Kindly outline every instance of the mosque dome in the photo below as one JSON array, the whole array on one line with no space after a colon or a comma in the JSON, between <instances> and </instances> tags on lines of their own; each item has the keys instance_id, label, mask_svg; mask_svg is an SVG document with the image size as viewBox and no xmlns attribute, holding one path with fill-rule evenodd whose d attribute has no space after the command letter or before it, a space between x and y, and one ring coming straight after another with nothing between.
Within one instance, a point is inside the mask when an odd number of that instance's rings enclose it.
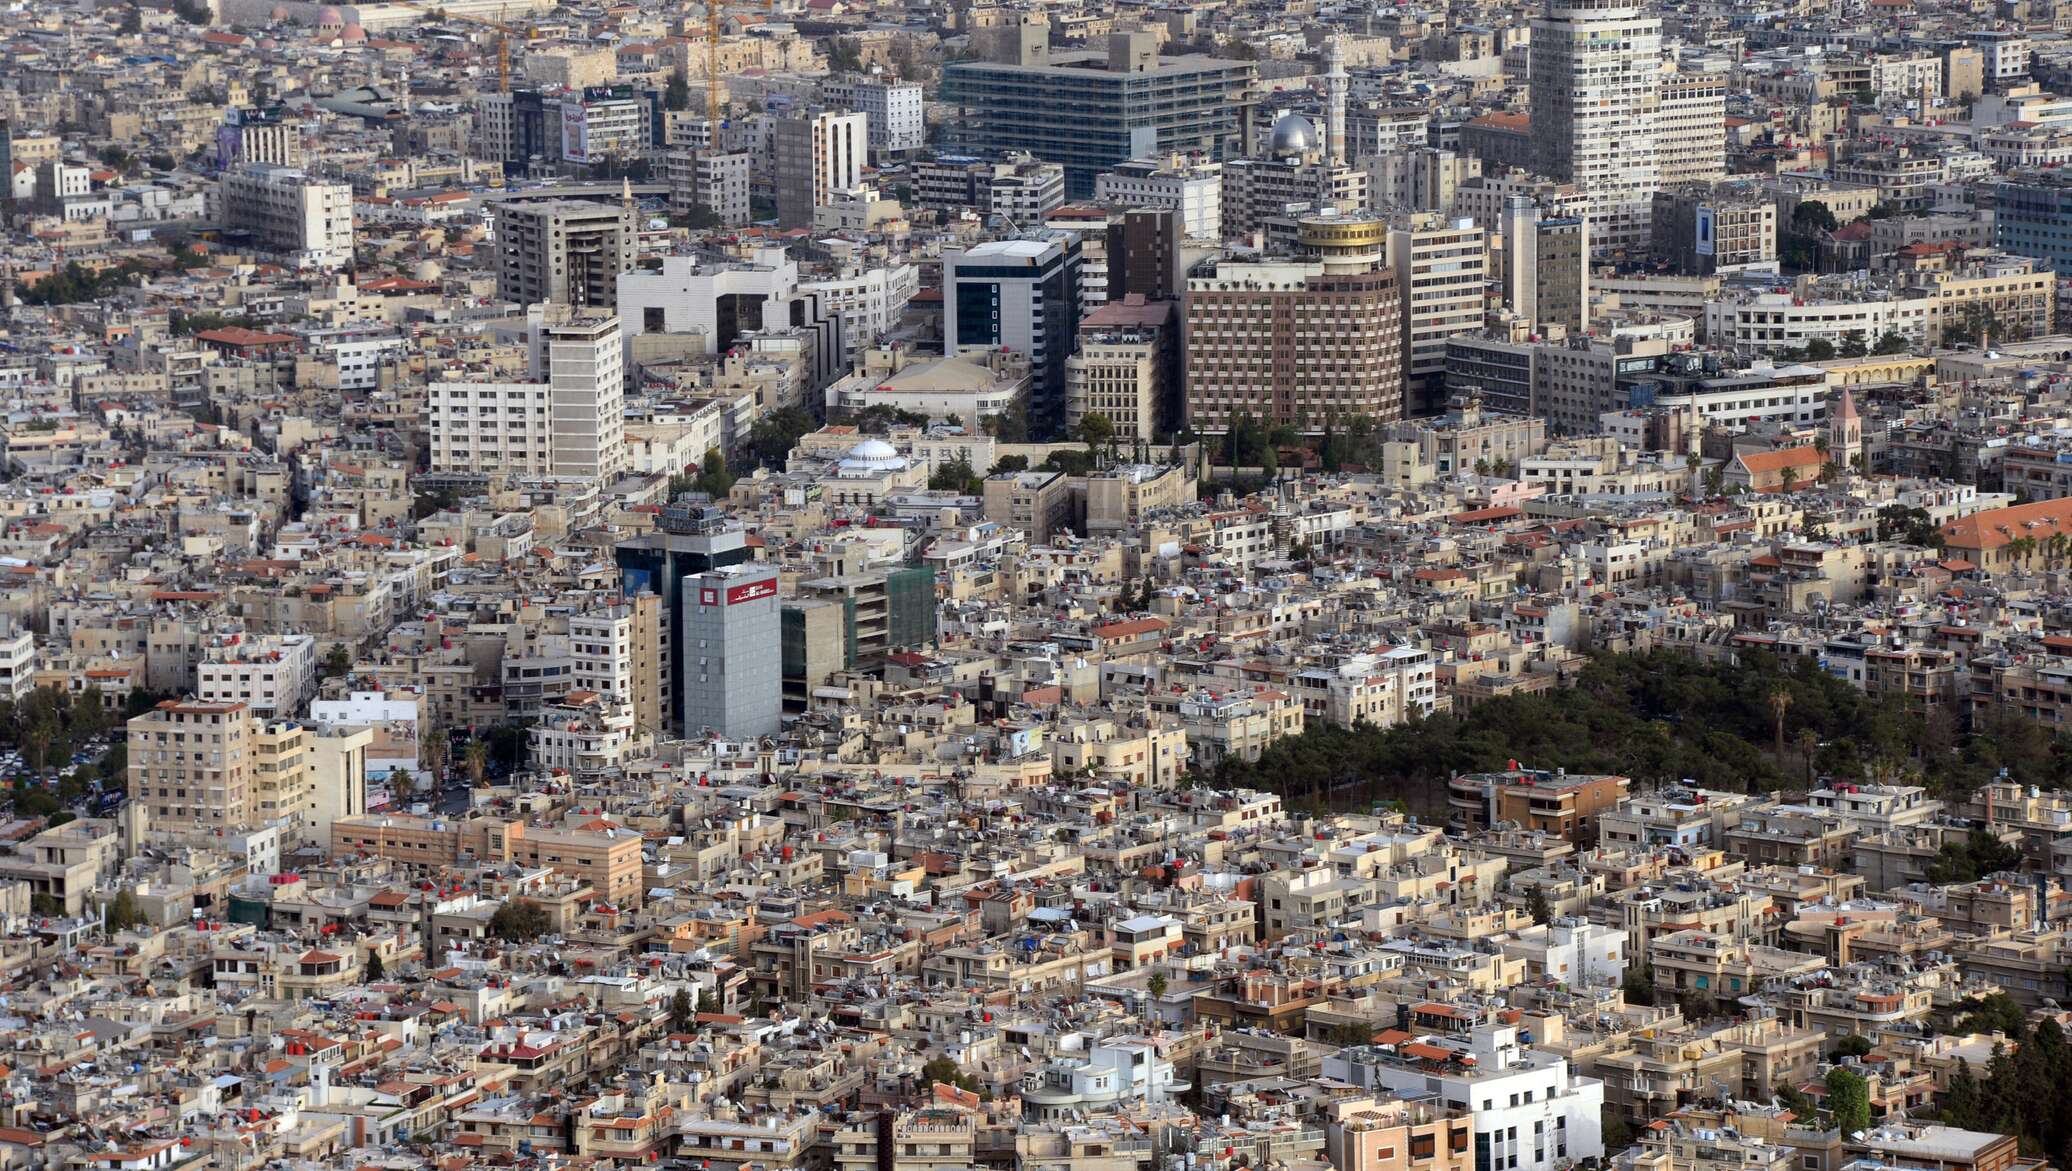
<instances>
[{"instance_id":1,"label":"mosque dome","mask_svg":"<svg viewBox=\"0 0 2072 1171\"><path fill-rule=\"evenodd\" d=\"M1307 153L1318 148L1318 138L1315 126L1306 116L1290 113L1277 120L1272 128L1268 152L1275 156Z\"/></svg>"},{"instance_id":2,"label":"mosque dome","mask_svg":"<svg viewBox=\"0 0 2072 1171\"><path fill-rule=\"evenodd\" d=\"M873 438L862 441L849 450L839 463L843 471L869 472L894 470L906 466L906 462L892 445L880 439Z\"/></svg>"}]
</instances>

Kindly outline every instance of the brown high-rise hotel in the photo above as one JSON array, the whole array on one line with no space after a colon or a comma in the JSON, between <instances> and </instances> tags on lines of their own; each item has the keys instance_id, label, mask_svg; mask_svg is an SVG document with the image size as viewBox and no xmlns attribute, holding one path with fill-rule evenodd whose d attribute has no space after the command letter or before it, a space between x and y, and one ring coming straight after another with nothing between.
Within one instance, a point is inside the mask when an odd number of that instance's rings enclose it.
<instances>
[{"instance_id":1,"label":"brown high-rise hotel","mask_svg":"<svg viewBox=\"0 0 2072 1171\"><path fill-rule=\"evenodd\" d=\"M1211 432L1226 428L1234 415L1243 412L1272 426L1287 422L1306 434L1322 433L1329 419L1364 415L1379 422L1403 415L1403 328L1396 276L1382 265L1387 229L1381 220L1355 215L1305 216L1299 226L1300 256L1221 262L1190 277L1185 323L1187 416L1196 431Z\"/></svg>"}]
</instances>

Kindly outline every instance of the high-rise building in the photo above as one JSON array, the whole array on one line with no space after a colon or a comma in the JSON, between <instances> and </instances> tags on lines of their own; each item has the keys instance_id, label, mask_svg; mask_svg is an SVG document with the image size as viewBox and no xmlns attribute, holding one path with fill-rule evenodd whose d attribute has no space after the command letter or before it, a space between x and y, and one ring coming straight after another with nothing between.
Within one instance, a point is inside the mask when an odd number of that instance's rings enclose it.
<instances>
[{"instance_id":1,"label":"high-rise building","mask_svg":"<svg viewBox=\"0 0 2072 1171\"><path fill-rule=\"evenodd\" d=\"M1659 182L1663 189L1691 182L1718 182L1726 177L1725 103L1728 77L1724 71L1681 71L1665 65L1661 80L1656 144L1660 159Z\"/></svg>"},{"instance_id":2,"label":"high-rise building","mask_svg":"<svg viewBox=\"0 0 2072 1171\"><path fill-rule=\"evenodd\" d=\"M673 213L685 214L701 208L710 213L721 227L740 227L752 220L751 185L754 158L749 151L679 147L670 150L665 157L666 177L669 185L670 208Z\"/></svg>"},{"instance_id":3,"label":"high-rise building","mask_svg":"<svg viewBox=\"0 0 2072 1171\"><path fill-rule=\"evenodd\" d=\"M782 685L778 571L774 565L745 563L704 571L684 581L681 618L684 630L679 675L685 733L693 737L708 728L734 740L771 735L781 731Z\"/></svg>"},{"instance_id":4,"label":"high-rise building","mask_svg":"<svg viewBox=\"0 0 2072 1171\"><path fill-rule=\"evenodd\" d=\"M556 323L539 322L533 329L533 375L548 387L549 467L552 475L612 480L625 472L629 463L624 438L624 349L618 317L591 314Z\"/></svg>"},{"instance_id":5,"label":"high-rise building","mask_svg":"<svg viewBox=\"0 0 2072 1171\"><path fill-rule=\"evenodd\" d=\"M662 704L669 727L685 730L684 693L677 683L686 654L684 613L686 582L709 570L744 564L752 559L745 530L721 508L674 503L663 507L653 531L617 544L613 554L622 576L622 594L631 599L650 594L659 599L659 648L656 675L665 691Z\"/></svg>"},{"instance_id":6,"label":"high-rise building","mask_svg":"<svg viewBox=\"0 0 2072 1171\"><path fill-rule=\"evenodd\" d=\"M1130 209L1109 220L1106 237L1107 283L1104 300L1113 303L1134 295L1148 301L1177 300L1183 292L1179 212L1162 208Z\"/></svg>"},{"instance_id":7,"label":"high-rise building","mask_svg":"<svg viewBox=\"0 0 2072 1171\"><path fill-rule=\"evenodd\" d=\"M298 267L337 268L352 263L354 243L352 190L349 184L312 180L302 170L270 164L248 164L224 173L219 184L222 219L225 229L248 231L266 248L289 257Z\"/></svg>"},{"instance_id":8,"label":"high-rise building","mask_svg":"<svg viewBox=\"0 0 2072 1171\"><path fill-rule=\"evenodd\" d=\"M830 202L830 193L860 186L868 148L868 122L865 114L819 111L776 120L773 129L774 174L779 222L788 227L810 226L816 209Z\"/></svg>"},{"instance_id":9,"label":"high-rise building","mask_svg":"<svg viewBox=\"0 0 2072 1171\"><path fill-rule=\"evenodd\" d=\"M1267 231L1270 221L1278 219L1291 230L1295 215L1325 209L1350 212L1365 208L1370 203L1370 177L1366 170L1331 161L1312 121L1300 114L1287 114L1273 126L1265 157L1240 159L1226 163L1223 169L1222 232L1225 239L1246 240Z\"/></svg>"},{"instance_id":10,"label":"high-rise building","mask_svg":"<svg viewBox=\"0 0 2072 1171\"><path fill-rule=\"evenodd\" d=\"M1589 299L1589 246L1587 220L1579 216L1544 217L1538 204L1526 195L1510 195L1495 226L1501 240L1496 259L1504 304L1510 311L1537 327L1560 325L1572 333L1580 333L1587 327Z\"/></svg>"},{"instance_id":11,"label":"high-rise building","mask_svg":"<svg viewBox=\"0 0 2072 1171\"><path fill-rule=\"evenodd\" d=\"M1159 57L1153 33L1112 32L1106 51L1051 55L1045 25L1033 22L1012 30L1002 60L955 62L944 67L941 100L959 111L945 126L956 146L983 157L1015 149L1064 165L1069 199L1088 198L1100 173L1130 159L1192 153L1214 160L1228 157L1239 145L1238 108L1257 76L1254 64L1199 56Z\"/></svg>"},{"instance_id":12,"label":"high-rise building","mask_svg":"<svg viewBox=\"0 0 2072 1171\"><path fill-rule=\"evenodd\" d=\"M315 842L312 828L318 814L313 784L312 731L295 720L275 720L253 722L251 739L252 755L252 820L255 825L277 825L286 839Z\"/></svg>"},{"instance_id":13,"label":"high-rise building","mask_svg":"<svg viewBox=\"0 0 2072 1171\"><path fill-rule=\"evenodd\" d=\"M1453 207L1456 194L1462 184L1482 176L1482 159L1436 148L1419 146L1375 156L1368 160L1371 197L1375 206L1414 211L1449 212Z\"/></svg>"},{"instance_id":14,"label":"high-rise building","mask_svg":"<svg viewBox=\"0 0 2072 1171\"><path fill-rule=\"evenodd\" d=\"M434 380L427 389L431 467L434 471L610 479L626 471L630 463L623 433L624 349L618 318L606 315L572 315L553 321L536 307L531 324L529 378L520 382Z\"/></svg>"},{"instance_id":15,"label":"high-rise building","mask_svg":"<svg viewBox=\"0 0 2072 1171\"><path fill-rule=\"evenodd\" d=\"M636 728L659 732L664 726L665 700L670 681L662 673L660 651L662 633L660 597L652 593L628 594L623 601L569 616L568 628L573 665L572 682L575 689L594 692L613 701L630 704Z\"/></svg>"},{"instance_id":16,"label":"high-rise building","mask_svg":"<svg viewBox=\"0 0 2072 1171\"><path fill-rule=\"evenodd\" d=\"M241 163L259 163L299 168L305 161L300 125L284 117L280 106L260 108L233 108L227 111L223 123L218 130L216 148L216 165L218 170L227 170Z\"/></svg>"},{"instance_id":17,"label":"high-rise building","mask_svg":"<svg viewBox=\"0 0 2072 1171\"><path fill-rule=\"evenodd\" d=\"M151 828L173 831L188 830L235 832L254 826L252 741L255 722L243 703L208 703L192 700L168 700L127 722L128 793L131 802L142 809Z\"/></svg>"},{"instance_id":18,"label":"high-rise building","mask_svg":"<svg viewBox=\"0 0 2072 1171\"><path fill-rule=\"evenodd\" d=\"M988 219L1003 218L1017 229L1035 227L1065 202L1063 169L1058 164L1040 161L1018 151L993 162L949 154L915 164L912 170L914 199L918 206L947 212L969 209Z\"/></svg>"},{"instance_id":19,"label":"high-rise building","mask_svg":"<svg viewBox=\"0 0 2072 1171\"><path fill-rule=\"evenodd\" d=\"M618 276L633 267L636 231L634 211L629 205L575 200L553 200L536 203L499 203L495 213L499 297L527 305L542 303L608 308L616 306Z\"/></svg>"},{"instance_id":20,"label":"high-rise building","mask_svg":"<svg viewBox=\"0 0 2072 1171\"><path fill-rule=\"evenodd\" d=\"M1097 176L1094 197L1097 201L1129 208L1157 208L1174 210L1180 218L1180 231L1185 238L1213 240L1221 238L1222 164L1177 158L1129 160Z\"/></svg>"},{"instance_id":21,"label":"high-rise building","mask_svg":"<svg viewBox=\"0 0 2072 1171\"><path fill-rule=\"evenodd\" d=\"M1590 235L1596 246L1609 252L1645 248L1653 194L1659 185L1661 165L1657 139L1661 70L1660 21L1632 0L1548 0L1544 16L1533 19L1530 56L1531 130L1538 171L1559 181L1577 183L1589 200Z\"/></svg>"},{"instance_id":22,"label":"high-rise building","mask_svg":"<svg viewBox=\"0 0 2072 1171\"><path fill-rule=\"evenodd\" d=\"M946 353L1006 348L1028 355L1031 372L1029 417L1032 435L1048 435L1063 425L1064 369L1080 314L1080 241L1066 233L1052 233L1040 238L984 242L967 250L946 252L942 259Z\"/></svg>"},{"instance_id":23,"label":"high-rise building","mask_svg":"<svg viewBox=\"0 0 2072 1171\"><path fill-rule=\"evenodd\" d=\"M919 151L926 145L923 87L919 83L875 78L846 78L822 83L822 96L832 105L862 113L867 118L869 154L872 160L880 162L899 161Z\"/></svg>"},{"instance_id":24,"label":"high-rise building","mask_svg":"<svg viewBox=\"0 0 2072 1171\"><path fill-rule=\"evenodd\" d=\"M1079 324L1078 350L1066 363L1066 424L1073 431L1088 413L1100 412L1111 420L1117 440L1150 442L1179 429L1179 375L1176 300L1153 300L1133 295L1090 312Z\"/></svg>"},{"instance_id":25,"label":"high-rise building","mask_svg":"<svg viewBox=\"0 0 2072 1171\"><path fill-rule=\"evenodd\" d=\"M1484 231L1470 219L1450 219L1428 212L1414 214L1388 232L1387 261L1395 274L1403 317L1406 412L1419 415L1437 414L1448 400L1443 385L1447 338L1481 329L1485 315L1487 275L1487 241Z\"/></svg>"},{"instance_id":26,"label":"high-rise building","mask_svg":"<svg viewBox=\"0 0 2072 1171\"><path fill-rule=\"evenodd\" d=\"M1301 220L1303 256L1278 259L1217 262L1189 277L1185 311L1185 388L1188 424L1201 433L1226 429L1237 414L1319 435L1331 420L1363 415L1380 422L1400 417L1403 410L1403 329L1396 276L1384 263L1387 230L1381 221L1363 216L1316 215Z\"/></svg>"}]
</instances>

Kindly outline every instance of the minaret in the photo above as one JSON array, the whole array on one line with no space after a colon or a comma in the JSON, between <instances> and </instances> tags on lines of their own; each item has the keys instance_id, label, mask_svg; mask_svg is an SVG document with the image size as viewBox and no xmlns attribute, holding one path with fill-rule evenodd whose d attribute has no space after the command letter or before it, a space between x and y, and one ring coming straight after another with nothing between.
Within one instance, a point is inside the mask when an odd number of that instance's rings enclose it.
<instances>
[{"instance_id":1,"label":"minaret","mask_svg":"<svg viewBox=\"0 0 2072 1171\"><path fill-rule=\"evenodd\" d=\"M1327 70L1325 75L1327 102L1327 121L1326 140L1327 156L1332 165L1343 165L1346 161L1346 122L1349 79L1343 66L1341 41L1336 34L1327 40L1326 55Z\"/></svg>"}]
</instances>

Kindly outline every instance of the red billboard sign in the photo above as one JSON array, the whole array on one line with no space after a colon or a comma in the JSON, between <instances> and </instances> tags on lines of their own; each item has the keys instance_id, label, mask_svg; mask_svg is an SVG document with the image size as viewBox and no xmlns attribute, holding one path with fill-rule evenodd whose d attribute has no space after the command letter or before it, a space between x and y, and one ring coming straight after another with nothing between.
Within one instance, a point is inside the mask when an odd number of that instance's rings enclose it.
<instances>
[{"instance_id":1,"label":"red billboard sign","mask_svg":"<svg viewBox=\"0 0 2072 1171\"><path fill-rule=\"evenodd\" d=\"M774 576L760 581L731 587L725 592L725 601L728 606L775 596L778 592L777 581Z\"/></svg>"}]
</instances>

